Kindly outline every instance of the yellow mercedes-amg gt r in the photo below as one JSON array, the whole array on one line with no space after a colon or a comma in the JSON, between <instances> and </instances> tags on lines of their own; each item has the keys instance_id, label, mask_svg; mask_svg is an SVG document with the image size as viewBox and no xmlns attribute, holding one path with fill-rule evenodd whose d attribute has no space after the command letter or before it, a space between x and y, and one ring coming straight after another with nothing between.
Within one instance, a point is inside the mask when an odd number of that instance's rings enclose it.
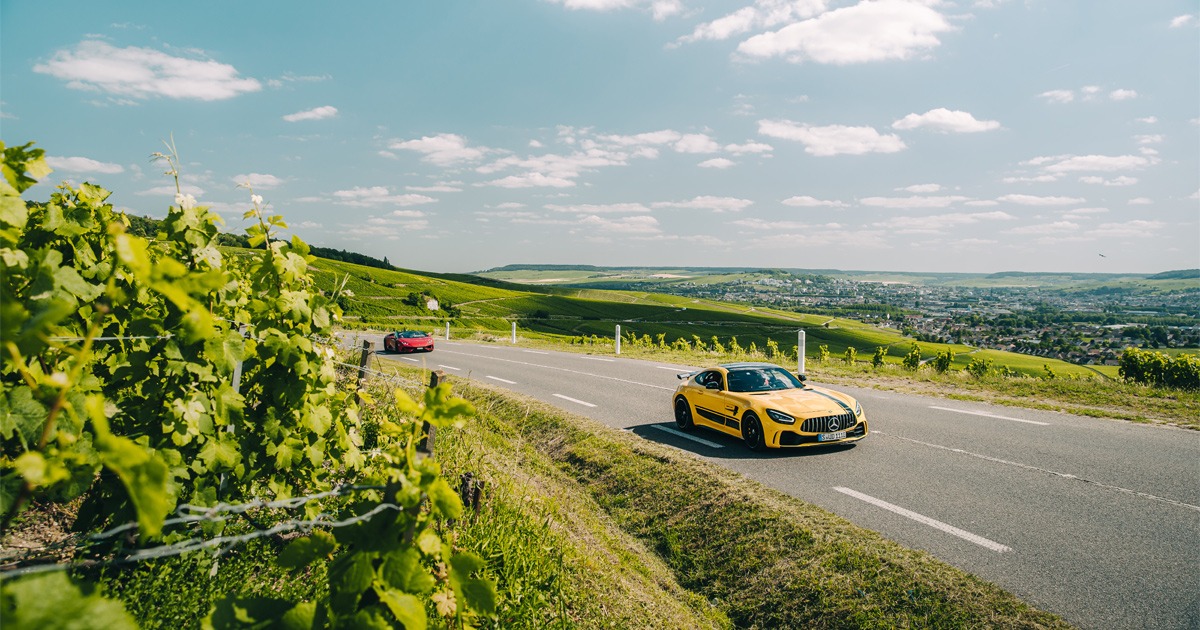
<instances>
[{"instance_id":1,"label":"yellow mercedes-amg gt r","mask_svg":"<svg viewBox=\"0 0 1200 630\"><path fill-rule=\"evenodd\" d=\"M785 447L805 447L826 444L854 443L868 434L865 416L858 402L846 394L805 384L803 376L798 376L775 364L746 362L719 365L702 371L677 375L684 382L676 389L673 400L676 423L681 430L690 430L696 426L705 426L742 439L751 450Z\"/></svg>"}]
</instances>

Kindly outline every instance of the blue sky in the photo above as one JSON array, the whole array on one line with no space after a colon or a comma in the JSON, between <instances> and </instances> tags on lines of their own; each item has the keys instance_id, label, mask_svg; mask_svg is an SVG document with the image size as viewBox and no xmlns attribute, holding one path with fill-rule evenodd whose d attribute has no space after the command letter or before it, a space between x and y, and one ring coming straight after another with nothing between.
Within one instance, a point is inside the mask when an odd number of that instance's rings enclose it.
<instances>
[{"instance_id":1,"label":"blue sky","mask_svg":"<svg viewBox=\"0 0 1200 630\"><path fill-rule=\"evenodd\" d=\"M525 0L509 2L207 3L45 2L0 4L0 134L8 145L37 141L57 171L26 195L43 200L59 181L94 182L114 191L112 203L135 214L163 217L174 200L174 185L148 157L174 134L187 193L224 215L229 231L240 231L250 193L235 184L246 179L307 243L368 253L409 268L464 272L513 263L790 267L925 271L1008 271L1151 272L1200 266L1200 12L1195 1L907 0L737 0Z\"/></svg>"}]
</instances>

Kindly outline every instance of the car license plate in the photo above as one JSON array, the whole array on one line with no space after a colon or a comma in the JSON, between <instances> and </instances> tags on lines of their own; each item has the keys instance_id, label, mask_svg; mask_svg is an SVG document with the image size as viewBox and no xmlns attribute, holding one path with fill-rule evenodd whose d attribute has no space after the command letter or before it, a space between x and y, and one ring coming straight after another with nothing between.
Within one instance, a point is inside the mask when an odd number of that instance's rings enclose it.
<instances>
[{"instance_id":1,"label":"car license plate","mask_svg":"<svg viewBox=\"0 0 1200 630\"><path fill-rule=\"evenodd\" d=\"M823 442L834 441L844 439L847 435L846 431L838 431L840 432L819 434L818 441Z\"/></svg>"}]
</instances>

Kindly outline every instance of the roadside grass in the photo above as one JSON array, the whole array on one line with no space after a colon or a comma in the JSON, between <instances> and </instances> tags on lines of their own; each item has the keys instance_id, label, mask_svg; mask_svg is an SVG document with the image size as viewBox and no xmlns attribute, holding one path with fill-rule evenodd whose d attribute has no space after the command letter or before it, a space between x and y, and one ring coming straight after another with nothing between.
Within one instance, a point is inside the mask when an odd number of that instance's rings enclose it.
<instances>
[{"instance_id":1,"label":"roadside grass","mask_svg":"<svg viewBox=\"0 0 1200 630\"><path fill-rule=\"evenodd\" d=\"M904 628L1039 630L1071 627L1056 616L1036 610L1000 588L917 551L910 550L825 511L672 449L567 413L532 399L473 382L454 380L456 392L468 398L492 420L478 426L494 432L489 439L472 432L463 435L462 440L488 440L496 449L520 455L544 470L590 498L584 507L595 505L604 510L592 522L611 522L653 552L671 571L679 585L696 594L689 601L710 603L737 628L893 629ZM593 553L598 564L607 564L604 549Z\"/></svg>"}]
</instances>

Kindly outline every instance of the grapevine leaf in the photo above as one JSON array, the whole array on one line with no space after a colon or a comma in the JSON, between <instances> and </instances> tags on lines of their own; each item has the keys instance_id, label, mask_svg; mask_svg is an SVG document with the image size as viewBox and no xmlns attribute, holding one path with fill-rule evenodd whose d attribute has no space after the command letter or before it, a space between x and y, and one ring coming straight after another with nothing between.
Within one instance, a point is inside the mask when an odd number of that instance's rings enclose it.
<instances>
[{"instance_id":1,"label":"grapevine leaf","mask_svg":"<svg viewBox=\"0 0 1200 630\"><path fill-rule=\"evenodd\" d=\"M140 534L142 538L157 536L161 531L165 516L170 508L167 492L168 470L166 464L157 457L128 439L113 435L109 430L107 421L93 413L92 417L95 430L95 446L102 462L116 473L124 485L137 512Z\"/></svg>"},{"instance_id":2,"label":"grapevine leaf","mask_svg":"<svg viewBox=\"0 0 1200 630\"><path fill-rule=\"evenodd\" d=\"M0 198L0 222L16 226L24 226L28 220L28 211L25 202L16 196L2 195Z\"/></svg>"},{"instance_id":3,"label":"grapevine leaf","mask_svg":"<svg viewBox=\"0 0 1200 630\"><path fill-rule=\"evenodd\" d=\"M454 491L443 478L439 477L426 489L432 503L441 514L447 518L456 519L460 516L462 509L462 505L460 497Z\"/></svg>"},{"instance_id":4,"label":"grapevine leaf","mask_svg":"<svg viewBox=\"0 0 1200 630\"><path fill-rule=\"evenodd\" d=\"M68 627L74 630L137 630L137 623L120 602L107 599L93 593L91 588L81 589L70 581L64 572L38 574L12 580L5 580L0 587L0 614L5 630L33 630Z\"/></svg>"},{"instance_id":5,"label":"grapevine leaf","mask_svg":"<svg viewBox=\"0 0 1200 630\"><path fill-rule=\"evenodd\" d=\"M48 415L44 407L33 399L31 389L24 386L11 389L6 395L0 395L0 437L7 439L15 433L20 439L24 448L28 449L30 443L35 442Z\"/></svg>"},{"instance_id":6,"label":"grapevine leaf","mask_svg":"<svg viewBox=\"0 0 1200 630\"><path fill-rule=\"evenodd\" d=\"M230 433L222 431L215 436L210 437L201 449L198 455L210 470L216 470L220 468L234 468L239 462L241 457L237 443Z\"/></svg>"},{"instance_id":7,"label":"grapevine leaf","mask_svg":"<svg viewBox=\"0 0 1200 630\"><path fill-rule=\"evenodd\" d=\"M356 607L361 595L374 582L374 570L371 561L375 554L364 552L354 552L340 556L329 565L328 571L330 591L330 604L334 611L343 614L351 613Z\"/></svg>"},{"instance_id":8,"label":"grapevine leaf","mask_svg":"<svg viewBox=\"0 0 1200 630\"><path fill-rule=\"evenodd\" d=\"M395 551L387 555L380 569L381 575L388 585L396 589L409 593L424 594L430 592L436 583L430 572L420 563L420 556L417 550L410 547L402 551Z\"/></svg>"},{"instance_id":9,"label":"grapevine leaf","mask_svg":"<svg viewBox=\"0 0 1200 630\"><path fill-rule=\"evenodd\" d=\"M290 543L279 556L276 562L279 566L288 569L297 569L308 565L320 558L329 556L337 547L337 543L329 533L317 531L310 536L298 539Z\"/></svg>"},{"instance_id":10,"label":"grapevine leaf","mask_svg":"<svg viewBox=\"0 0 1200 630\"><path fill-rule=\"evenodd\" d=\"M201 625L202 630L248 630L252 629L291 630L310 630L314 626L315 606L312 602L297 604L281 599L258 597L241 598L227 597L217 602L207 617L202 620Z\"/></svg>"},{"instance_id":11,"label":"grapevine leaf","mask_svg":"<svg viewBox=\"0 0 1200 630\"><path fill-rule=\"evenodd\" d=\"M339 624L339 628L345 628L353 630L393 630L391 625L383 616L381 609L375 607L371 607L363 610L359 610L345 625Z\"/></svg>"},{"instance_id":12,"label":"grapevine leaf","mask_svg":"<svg viewBox=\"0 0 1200 630\"><path fill-rule=\"evenodd\" d=\"M391 589L381 588L377 584L376 589L380 599L389 609L392 613L404 626L405 630L426 630L428 621L422 601L413 595L399 592Z\"/></svg>"},{"instance_id":13,"label":"grapevine leaf","mask_svg":"<svg viewBox=\"0 0 1200 630\"><path fill-rule=\"evenodd\" d=\"M487 615L492 614L495 609L496 596L495 583L490 580L469 578L471 574L482 569L485 565L480 557L470 552L464 552L456 555L451 558L450 580L458 598L474 611Z\"/></svg>"}]
</instances>

